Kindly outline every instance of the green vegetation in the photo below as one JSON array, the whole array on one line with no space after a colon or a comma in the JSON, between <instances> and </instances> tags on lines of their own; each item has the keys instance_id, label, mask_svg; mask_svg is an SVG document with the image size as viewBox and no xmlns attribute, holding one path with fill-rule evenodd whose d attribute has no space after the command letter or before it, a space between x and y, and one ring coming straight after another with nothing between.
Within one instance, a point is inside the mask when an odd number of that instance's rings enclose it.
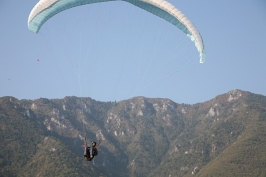
<instances>
[{"instance_id":1,"label":"green vegetation","mask_svg":"<svg viewBox=\"0 0 266 177\"><path fill-rule=\"evenodd\" d=\"M178 104L166 99L150 99L142 97L138 97L114 103L110 102L106 103L93 100L89 98L66 97L62 99L54 99L20 100L10 97L0 97L0 176L113 176L117 177L132 176L145 177L196 176L266 176L266 97L238 90L234 91L218 96L212 100L194 105ZM107 135L99 150L99 154L92 163L85 161L82 157L83 152L82 148L83 142L81 138L86 132L89 143L96 139L96 134Z\"/></svg>"},{"instance_id":2,"label":"green vegetation","mask_svg":"<svg viewBox=\"0 0 266 177\"><path fill-rule=\"evenodd\" d=\"M214 160L208 164L199 172L198 176L205 176L203 177L212 176L259 176L263 177L266 175L266 171L265 167L266 163L266 133L265 126L266 128L266 123L260 124L262 123L252 123L252 125L248 126L246 131L241 136L238 140L226 149L218 156Z\"/></svg>"}]
</instances>

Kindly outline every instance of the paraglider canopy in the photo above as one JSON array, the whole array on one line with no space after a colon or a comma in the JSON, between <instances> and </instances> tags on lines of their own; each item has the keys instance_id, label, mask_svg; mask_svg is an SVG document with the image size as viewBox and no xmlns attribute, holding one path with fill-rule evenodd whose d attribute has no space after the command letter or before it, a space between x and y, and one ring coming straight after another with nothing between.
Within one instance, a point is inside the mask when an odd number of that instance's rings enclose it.
<instances>
[{"instance_id":1,"label":"paraglider canopy","mask_svg":"<svg viewBox=\"0 0 266 177\"><path fill-rule=\"evenodd\" d=\"M130 3L147 11L155 15L164 19L177 27L181 30L194 42L197 49L199 53L200 59L200 63L204 63L205 59L205 51L203 41L200 34L196 28L190 20L179 10L171 4L165 0L121 0ZM30 31L37 33L40 29L43 24L50 18L60 12L68 9L74 7L89 4L102 2L115 1L119 1L117 0L59 0L40 0L35 6L32 10L29 16L28 21L28 27Z\"/></svg>"}]
</instances>

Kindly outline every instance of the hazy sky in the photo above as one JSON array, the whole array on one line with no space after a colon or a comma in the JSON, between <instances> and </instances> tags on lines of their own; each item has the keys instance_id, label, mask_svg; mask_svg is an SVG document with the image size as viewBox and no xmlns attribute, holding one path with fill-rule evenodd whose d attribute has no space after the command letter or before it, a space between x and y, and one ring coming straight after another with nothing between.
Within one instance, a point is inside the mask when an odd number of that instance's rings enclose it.
<instances>
[{"instance_id":1,"label":"hazy sky","mask_svg":"<svg viewBox=\"0 0 266 177\"><path fill-rule=\"evenodd\" d=\"M31 33L27 27L27 22L30 11L38 1L34 0L21 1L7 0L0 0L0 96L13 96L19 99L56 98L62 98L66 96L78 96L89 97L101 101L117 101L138 96L168 98L178 103L195 103L207 101L218 95L234 89L239 89L259 94L266 95L266 0L225 0L221 1L205 0L168 0L180 10L192 21L199 31L204 41L206 52L206 60L205 64L199 64L199 57L196 47L184 33L174 26L164 20L128 3L120 1L87 5L67 10L53 17L45 23L38 34Z\"/></svg>"}]
</instances>

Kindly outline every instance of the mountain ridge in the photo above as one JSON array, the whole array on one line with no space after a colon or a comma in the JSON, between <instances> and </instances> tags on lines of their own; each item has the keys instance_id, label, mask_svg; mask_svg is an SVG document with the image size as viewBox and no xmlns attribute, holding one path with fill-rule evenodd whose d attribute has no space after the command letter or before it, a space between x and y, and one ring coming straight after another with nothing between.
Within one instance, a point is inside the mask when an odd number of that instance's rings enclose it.
<instances>
[{"instance_id":1,"label":"mountain ridge","mask_svg":"<svg viewBox=\"0 0 266 177\"><path fill-rule=\"evenodd\" d=\"M250 153L250 156L244 156L241 152L242 145L247 143L247 150L242 152L251 152L252 148L259 150L265 146L257 143L255 148L251 143L258 137L258 142L265 142L264 133L266 118L266 96L239 90L233 90L202 103L190 104L180 104L166 98L148 98L141 96L117 102L102 102L89 98L67 97L60 99L47 99L43 98L32 100L21 100L11 97L0 97L0 129L2 135L0 141L9 146L1 146L0 156L1 176L71 176L75 175L84 176L166 176L224 176L238 173L247 176L252 173L262 177L265 173L263 166L266 161L262 150L259 160L253 160L258 155ZM99 148L99 154L91 164L82 159L82 151L83 137L86 132L89 143L101 137L105 139ZM27 147L28 152L16 152L16 144ZM246 160L250 160L256 170L251 171L252 167L242 164ZM14 162L17 156L22 156L23 161ZM232 168L224 161L228 161L238 167ZM245 169L245 167L250 170L237 171L235 168ZM241 160L237 161L228 160L233 157ZM224 170L218 170L220 164ZM231 154L232 150L237 155ZM235 152L236 148L240 150Z\"/></svg>"}]
</instances>

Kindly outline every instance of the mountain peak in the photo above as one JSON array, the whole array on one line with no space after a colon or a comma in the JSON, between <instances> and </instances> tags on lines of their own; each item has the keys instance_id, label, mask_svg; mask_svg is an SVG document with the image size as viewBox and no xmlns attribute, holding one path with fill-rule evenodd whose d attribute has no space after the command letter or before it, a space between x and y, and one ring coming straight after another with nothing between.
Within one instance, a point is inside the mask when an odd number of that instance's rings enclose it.
<instances>
[{"instance_id":1,"label":"mountain peak","mask_svg":"<svg viewBox=\"0 0 266 177\"><path fill-rule=\"evenodd\" d=\"M169 99L163 98L148 98L141 96L117 102L100 102L90 98L68 97L61 99L48 99L42 98L34 100L19 100L13 97L0 97L0 139L1 143L0 148L0 163L1 167L0 176L16 176L23 171L23 176L34 176L41 174L48 176L59 176L67 172L72 175L85 176L89 174L93 176L161 176L191 176L195 175L202 176L235 176L235 171L239 171L239 174L263 174L264 166L259 165L266 163L264 155L266 133L262 130L266 129L266 97L241 90L233 90L205 102L192 105L176 103ZM99 155L91 162L85 162L82 158L82 152L83 138L86 133L88 142L104 139L99 148ZM28 151L21 152L16 147L22 147ZM261 150L256 152L260 157L253 153L253 148ZM55 167L48 164L61 164ZM218 170L220 165L224 170ZM249 171L245 170L247 166Z\"/></svg>"}]
</instances>

